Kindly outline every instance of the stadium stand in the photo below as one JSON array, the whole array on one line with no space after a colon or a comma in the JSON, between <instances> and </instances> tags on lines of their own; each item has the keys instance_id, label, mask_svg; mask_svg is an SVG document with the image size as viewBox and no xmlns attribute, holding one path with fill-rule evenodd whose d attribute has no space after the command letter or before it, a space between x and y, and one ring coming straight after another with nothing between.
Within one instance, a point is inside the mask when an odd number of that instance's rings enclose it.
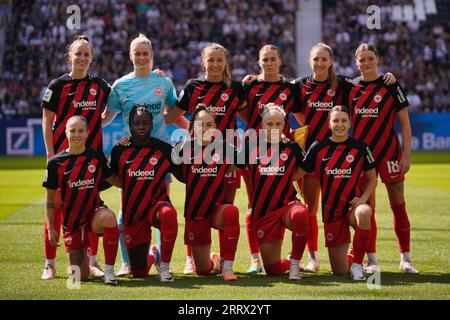
<instances>
[{"instance_id":1,"label":"stadium stand","mask_svg":"<svg viewBox=\"0 0 450 320\"><path fill-rule=\"evenodd\" d=\"M81 11L81 30L70 31L66 26L68 4L63 1L47 0L9 2L9 12L6 12L6 42L2 72L0 79L0 118L40 116L41 112L39 105L44 91L50 80L62 74L68 70L64 57L67 45L75 34L83 33L89 35L95 49L95 60L90 73L103 77L111 84L118 78L133 70L128 57L129 43L140 32L145 33L153 43L155 54L155 67L163 70L174 80L178 93L187 79L199 76L200 49L209 41L220 43L230 50L233 78L240 81L245 74L258 72L257 61L259 48L268 43L276 44L283 52L283 74L289 79L296 78L295 57L295 24L296 0L275 0L260 2L229 0L172 1L166 0L144 1L101 0L93 1L78 1Z\"/></svg>"}]
</instances>

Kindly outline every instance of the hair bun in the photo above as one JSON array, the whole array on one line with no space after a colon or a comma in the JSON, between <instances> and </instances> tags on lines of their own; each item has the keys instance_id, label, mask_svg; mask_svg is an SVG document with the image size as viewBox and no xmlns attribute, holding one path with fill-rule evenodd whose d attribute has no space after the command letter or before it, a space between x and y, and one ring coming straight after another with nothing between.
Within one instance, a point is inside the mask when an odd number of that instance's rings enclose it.
<instances>
[{"instance_id":1,"label":"hair bun","mask_svg":"<svg viewBox=\"0 0 450 320\"><path fill-rule=\"evenodd\" d=\"M86 35L78 35L76 38L76 40L86 40L84 41L90 42L90 40L88 36Z\"/></svg>"}]
</instances>

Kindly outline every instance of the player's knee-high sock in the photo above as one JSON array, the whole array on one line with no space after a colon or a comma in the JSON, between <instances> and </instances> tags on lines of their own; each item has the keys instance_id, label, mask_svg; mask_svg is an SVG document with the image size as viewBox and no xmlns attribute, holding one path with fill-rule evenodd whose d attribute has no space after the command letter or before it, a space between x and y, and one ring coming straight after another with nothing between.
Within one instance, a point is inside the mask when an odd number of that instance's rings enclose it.
<instances>
[{"instance_id":1,"label":"player's knee-high sock","mask_svg":"<svg viewBox=\"0 0 450 320\"><path fill-rule=\"evenodd\" d=\"M119 242L120 248L120 252L121 256L122 264L129 264L129 260L126 247L125 236L123 230L123 218L122 211L120 208L118 215L118 225L120 232Z\"/></svg>"},{"instance_id":2,"label":"player's knee-high sock","mask_svg":"<svg viewBox=\"0 0 450 320\"><path fill-rule=\"evenodd\" d=\"M116 227L104 228L103 229L103 245L105 257L105 264L108 265L113 266L115 263L116 258L118 249L119 235L119 230L118 226L114 226Z\"/></svg>"},{"instance_id":3,"label":"player's knee-high sock","mask_svg":"<svg viewBox=\"0 0 450 320\"><path fill-rule=\"evenodd\" d=\"M223 235L218 239L221 243L221 257L229 261L234 261L236 251L239 237L240 233L239 218L239 213L238 208L232 205L229 205L224 209L223 214Z\"/></svg>"},{"instance_id":4,"label":"player's knee-high sock","mask_svg":"<svg viewBox=\"0 0 450 320\"><path fill-rule=\"evenodd\" d=\"M89 241L89 254L92 256L96 256L98 251L98 245L99 239L98 235L91 231L91 232L88 233Z\"/></svg>"},{"instance_id":5,"label":"player's knee-high sock","mask_svg":"<svg viewBox=\"0 0 450 320\"><path fill-rule=\"evenodd\" d=\"M162 240L160 248L161 256L161 261L165 263L170 263L178 230L177 213L175 209L171 206L164 206L159 210L160 232Z\"/></svg>"},{"instance_id":6,"label":"player's knee-high sock","mask_svg":"<svg viewBox=\"0 0 450 320\"><path fill-rule=\"evenodd\" d=\"M253 224L251 213L251 209L247 212L246 217L246 225L247 237L251 255L252 254L256 254L259 253L259 244L258 246L256 231L254 227L254 222Z\"/></svg>"},{"instance_id":7,"label":"player's knee-high sock","mask_svg":"<svg viewBox=\"0 0 450 320\"><path fill-rule=\"evenodd\" d=\"M362 264L363 262L364 255L365 255L369 239L370 233L370 229L366 230L364 229L360 229L357 225L355 231L355 232L353 240L353 263Z\"/></svg>"},{"instance_id":8,"label":"player's knee-high sock","mask_svg":"<svg viewBox=\"0 0 450 320\"><path fill-rule=\"evenodd\" d=\"M197 275L201 276L205 276L210 274L213 269L214 265L214 263L210 258L210 267L208 269L204 270L198 270L196 269L195 271Z\"/></svg>"},{"instance_id":9,"label":"player's knee-high sock","mask_svg":"<svg viewBox=\"0 0 450 320\"><path fill-rule=\"evenodd\" d=\"M290 269L290 261L286 259L282 259L281 261L271 264L264 264L264 268L268 276L278 276L283 274Z\"/></svg>"},{"instance_id":10,"label":"player's knee-high sock","mask_svg":"<svg viewBox=\"0 0 450 320\"><path fill-rule=\"evenodd\" d=\"M309 214L308 217L308 241L307 239L308 250L310 253L314 253L318 251L318 228L317 215L315 214ZM316 260L316 257L312 257L310 258L315 258Z\"/></svg>"},{"instance_id":11,"label":"player's knee-high sock","mask_svg":"<svg viewBox=\"0 0 450 320\"><path fill-rule=\"evenodd\" d=\"M303 254L308 238L308 231L309 213L305 206L295 206L291 209L290 213L292 225L292 247L291 258L296 260L300 260Z\"/></svg>"},{"instance_id":12,"label":"player's knee-high sock","mask_svg":"<svg viewBox=\"0 0 450 320\"><path fill-rule=\"evenodd\" d=\"M354 251L352 247L348 252L347 255L348 264L349 268L350 268L353 263L354 259Z\"/></svg>"},{"instance_id":13,"label":"player's knee-high sock","mask_svg":"<svg viewBox=\"0 0 450 320\"><path fill-rule=\"evenodd\" d=\"M44 250L45 258L48 260L54 260L56 257L57 246L52 246L48 238L48 224L46 219L44 227ZM54 228L57 233L59 240L60 234L62 219L61 209L59 208L55 208L54 222L53 225Z\"/></svg>"},{"instance_id":14,"label":"player's knee-high sock","mask_svg":"<svg viewBox=\"0 0 450 320\"><path fill-rule=\"evenodd\" d=\"M375 215L375 209L374 207L372 211L371 222L371 230L369 238L369 241L367 249L367 253L376 253L376 243L377 231L377 227Z\"/></svg>"},{"instance_id":15,"label":"player's knee-high sock","mask_svg":"<svg viewBox=\"0 0 450 320\"><path fill-rule=\"evenodd\" d=\"M398 241L399 248L401 253L410 252L410 224L406 210L405 202L398 204L391 204L391 208L394 215L394 228Z\"/></svg>"}]
</instances>

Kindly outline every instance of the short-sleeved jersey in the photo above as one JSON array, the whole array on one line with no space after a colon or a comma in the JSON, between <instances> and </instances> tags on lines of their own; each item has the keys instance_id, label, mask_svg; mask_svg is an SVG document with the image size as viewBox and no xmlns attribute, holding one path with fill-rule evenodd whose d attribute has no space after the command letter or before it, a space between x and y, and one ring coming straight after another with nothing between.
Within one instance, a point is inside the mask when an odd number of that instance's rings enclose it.
<instances>
[{"instance_id":1,"label":"short-sleeved jersey","mask_svg":"<svg viewBox=\"0 0 450 320\"><path fill-rule=\"evenodd\" d=\"M300 106L304 114L305 124L310 126L308 136L306 142L306 150L314 141L320 141L331 135L328 125L328 113L334 106L341 105L347 105L349 93L353 85L349 79L341 76L337 76L337 84L335 89L332 89L328 81L315 81L312 75L307 77L301 78L292 81L300 87Z\"/></svg>"},{"instance_id":2,"label":"short-sleeved jersey","mask_svg":"<svg viewBox=\"0 0 450 320\"><path fill-rule=\"evenodd\" d=\"M282 106L286 114L284 134L288 137L289 131L289 117L288 115L290 112L295 113L302 111L299 102L300 95L298 85L282 80L273 83L257 80L243 86L247 97L249 117L247 128L248 129L260 130L262 126L262 120L261 116L263 108L269 103L274 103L277 105Z\"/></svg>"},{"instance_id":3,"label":"short-sleeved jersey","mask_svg":"<svg viewBox=\"0 0 450 320\"><path fill-rule=\"evenodd\" d=\"M86 224L93 212L102 202L99 196L98 188L101 181L111 176L111 170L103 152L88 147L83 153L75 155L69 153L65 150L52 157L48 163L45 177L43 183L43 187L54 190L60 190L62 199L63 227L65 231L71 232Z\"/></svg>"},{"instance_id":4,"label":"short-sleeved jersey","mask_svg":"<svg viewBox=\"0 0 450 320\"><path fill-rule=\"evenodd\" d=\"M181 164L179 164L183 183L186 183L186 189L184 215L187 220L204 220L211 217L216 207L221 205L227 203L224 190L225 183L224 182L225 175L229 166L233 160L227 158L227 154L235 156L236 150L233 144L220 141L214 142L207 146L199 146L196 142L191 139L187 139L174 146L173 151L174 154L173 159L177 158Z\"/></svg>"},{"instance_id":5,"label":"short-sleeved jersey","mask_svg":"<svg viewBox=\"0 0 450 320\"><path fill-rule=\"evenodd\" d=\"M171 79L167 77L159 77L154 70L148 76L143 78L137 77L133 72L115 81L112 87L112 90L107 103L107 110L113 113L122 113L124 125L124 133L131 136L129 125L129 116L134 106L142 106L148 109L153 114L153 129L150 135L170 144L170 138L164 118L164 106L172 107L176 100L176 91Z\"/></svg>"},{"instance_id":6,"label":"short-sleeved jersey","mask_svg":"<svg viewBox=\"0 0 450 320\"><path fill-rule=\"evenodd\" d=\"M292 201L296 200L296 191L293 185L293 177L296 167L300 165L305 153L298 144L291 142L286 143L282 142L278 144L251 145L247 143L243 149L245 156L238 159L246 159L245 167L249 168L253 188L251 198L252 210L252 214L255 219L259 219L274 211L286 206ZM237 167L243 167L238 162Z\"/></svg>"},{"instance_id":7,"label":"short-sleeved jersey","mask_svg":"<svg viewBox=\"0 0 450 320\"><path fill-rule=\"evenodd\" d=\"M42 107L55 113L55 121L53 127L53 136L54 152L58 153L67 148L68 144L65 132L66 123L71 116L78 115L84 116L88 122L89 136L85 145L98 150L102 150L102 140L101 115L104 109L111 90L107 82L101 78L88 75L82 79L72 79L67 73L50 83L43 97L41 104Z\"/></svg>"},{"instance_id":8,"label":"short-sleeved jersey","mask_svg":"<svg viewBox=\"0 0 450 320\"><path fill-rule=\"evenodd\" d=\"M227 87L224 82L210 82L205 80L195 79L191 79L187 83L179 95L176 105L187 112L193 113L197 104L202 103L206 105L207 109L214 113L216 125L218 130L225 134L225 129L236 129L237 127L236 121L239 107L241 105L245 102L245 95L242 86L239 82L232 81L230 87Z\"/></svg>"},{"instance_id":9,"label":"short-sleeved jersey","mask_svg":"<svg viewBox=\"0 0 450 320\"><path fill-rule=\"evenodd\" d=\"M382 75L380 77L373 81L367 82L360 79L355 80L355 85L350 93L349 101L351 112L351 118L354 138L367 144L372 151L376 160L380 161L387 158L394 157L401 152L401 146L394 128L395 120L397 112L409 105L403 90L398 83L391 85L385 85Z\"/></svg>"},{"instance_id":10,"label":"short-sleeved jersey","mask_svg":"<svg viewBox=\"0 0 450 320\"><path fill-rule=\"evenodd\" d=\"M362 172L374 168L376 164L373 156L368 146L361 142L351 137L344 142L340 143L336 143L327 138L319 142L314 142L309 149L304 160L301 165L304 170L308 172L315 172L319 178L321 186L322 202L322 213L323 221L331 222L335 220L346 216L350 208L350 202L355 196L359 195L358 182Z\"/></svg>"},{"instance_id":11,"label":"short-sleeved jersey","mask_svg":"<svg viewBox=\"0 0 450 320\"><path fill-rule=\"evenodd\" d=\"M122 211L125 225L132 225L145 219L148 213L154 204L159 201L170 201L166 188L165 177L168 173L173 171L173 166L171 160L171 151L172 147L168 144L156 138L151 138L150 142L144 146L138 146L132 143L128 146L117 145L113 147L111 154L111 171L122 178L123 185L122 200Z\"/></svg>"}]
</instances>

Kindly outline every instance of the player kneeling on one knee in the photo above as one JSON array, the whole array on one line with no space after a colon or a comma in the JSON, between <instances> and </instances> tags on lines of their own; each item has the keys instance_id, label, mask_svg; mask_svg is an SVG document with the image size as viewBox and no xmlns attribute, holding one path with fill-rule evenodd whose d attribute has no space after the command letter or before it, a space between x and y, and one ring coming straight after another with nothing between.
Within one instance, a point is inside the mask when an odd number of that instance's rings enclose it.
<instances>
[{"instance_id":1,"label":"player kneeling on one knee","mask_svg":"<svg viewBox=\"0 0 450 320\"><path fill-rule=\"evenodd\" d=\"M199 104L192 115L189 129L191 134L185 140L174 147L173 158L179 159L179 176L175 175L181 182L186 183L185 218L186 219L184 241L190 248L194 261L197 275L209 275L211 271L216 272L222 271L223 280L238 280L232 269L240 232L238 208L228 203L224 191L226 173L234 170L229 163L228 152L236 153L235 147L232 142L225 142L219 138L214 139L214 154L209 156L214 135L220 136L220 132L216 131L215 117L205 106ZM220 255L214 252L210 253L211 245L211 227L219 230L219 237Z\"/></svg>"},{"instance_id":2,"label":"player kneeling on one knee","mask_svg":"<svg viewBox=\"0 0 450 320\"><path fill-rule=\"evenodd\" d=\"M328 248L331 266L334 274L339 275L347 274L350 265L353 280L365 280L362 264L368 243L371 229L371 221L372 209L367 203L370 196L374 191L377 183L375 169L375 161L369 148L363 143L348 136L350 125L349 109L342 106L335 106L329 113L328 123L331 130L331 136L319 142L314 142L309 149L307 154L301 165L300 176L304 176L307 172L313 172L320 177L322 200L322 216L324 223L325 243ZM350 225L355 229L353 241L353 256L347 254L350 241ZM367 182L363 190L358 190L359 181L365 171Z\"/></svg>"},{"instance_id":3,"label":"player kneeling on one knee","mask_svg":"<svg viewBox=\"0 0 450 320\"><path fill-rule=\"evenodd\" d=\"M304 251L308 236L308 223L309 213L305 206L296 199L296 191L292 183L304 155L303 151L300 146L293 142L285 142L281 139L285 123L285 113L280 106L270 103L265 108L262 115L262 133L258 138L258 143L247 142L242 151L244 155L237 160L245 159L243 164L238 162L236 166L248 169L251 174L252 185L251 204L252 204L250 221L254 228L259 246L266 274L272 276L281 275L289 270L289 280L300 280L299 261ZM285 227L292 231L292 252L290 260L286 259L281 260L281 250Z\"/></svg>"},{"instance_id":4,"label":"player kneeling on one knee","mask_svg":"<svg viewBox=\"0 0 450 320\"><path fill-rule=\"evenodd\" d=\"M137 106L130 111L129 125L132 135L129 145L116 145L111 152L111 170L123 179L122 206L123 229L127 251L130 261L131 272L134 277L147 277L151 267L155 263L162 283L174 281L169 267L178 230L177 214L169 198L165 181L166 176L176 170L176 166L172 163L171 156L172 147L166 143L150 136L153 126L153 116L145 107ZM161 233L161 243L160 252L156 246L150 247L152 226L158 228Z\"/></svg>"},{"instance_id":5,"label":"player kneeling on one knee","mask_svg":"<svg viewBox=\"0 0 450 320\"><path fill-rule=\"evenodd\" d=\"M103 153L97 150L86 148L86 141L89 133L86 119L81 116L73 116L67 122L66 131L69 147L56 155L49 160L43 186L47 188L46 209L46 214L48 221L48 234L49 240L54 247L59 239L57 233L53 226L55 215L55 199L57 190L61 193L62 201L62 207L64 238L66 249L69 255L69 261L71 265L74 279L83 281L87 279L90 272L87 251L89 244L89 231L104 237L103 244L105 255L105 269L104 276L106 285L115 285L114 267L118 246L119 231L114 213L104 206L99 194L105 180L109 183L121 187L121 179L113 174Z\"/></svg>"}]
</instances>

